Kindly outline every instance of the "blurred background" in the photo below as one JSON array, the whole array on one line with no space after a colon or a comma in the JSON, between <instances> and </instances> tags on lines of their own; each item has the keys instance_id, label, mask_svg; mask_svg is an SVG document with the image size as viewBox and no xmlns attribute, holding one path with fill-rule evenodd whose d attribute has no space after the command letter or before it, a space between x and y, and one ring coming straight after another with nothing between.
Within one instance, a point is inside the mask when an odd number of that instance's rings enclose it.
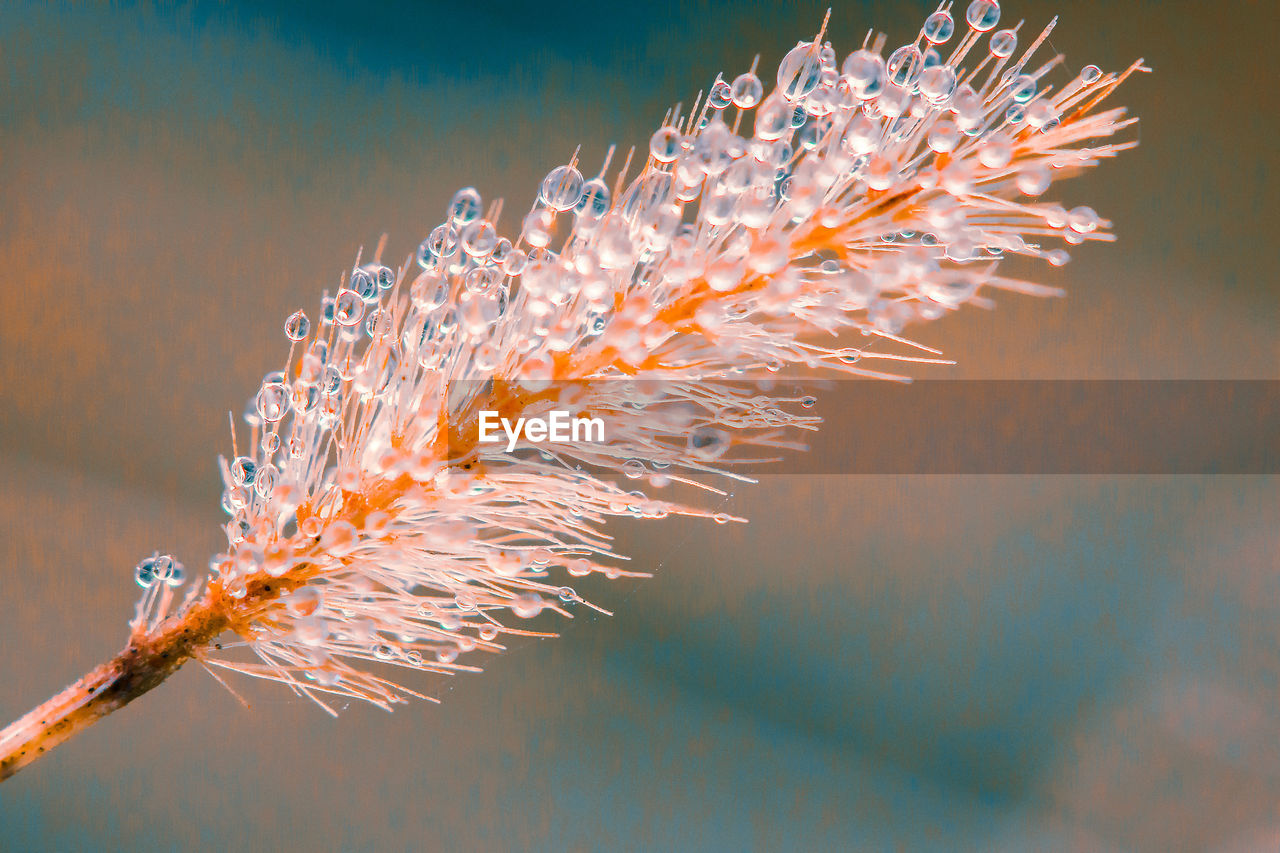
<instances>
[{"instance_id":1,"label":"blurred background","mask_svg":"<svg viewBox=\"0 0 1280 853\"><path fill-rule=\"evenodd\" d=\"M769 476L724 503L749 526L670 521L615 526L619 549L658 577L597 584L586 591L617 616L575 619L559 640L518 644L479 674L430 685L442 706L354 707L336 721L281 688L235 681L250 710L195 667L0 786L0 850L192 849L1246 851L1280 850L1280 489L1274 476ZM506 197L508 228L532 200L538 180L580 145L589 170L611 143L644 145L667 106L761 59L766 69L822 22L822 3L691 2L610 7L588 3L237 3L72 5L8 1L0 11L0 257L5 273L0 346L0 725L13 719L119 649L137 592L131 567L157 547L197 567L222 544L215 455L228 450L226 420L285 353L282 320L299 305L311 312L358 250L388 233L393 258L411 253L460 185ZM1127 82L1117 99L1141 115L1141 147L1054 191L1069 206L1087 202L1115 222L1119 244L1079 246L1070 265L1034 274L1070 291L1065 300L1002 297L997 311L968 310L917 332L960 364L915 372L927 378L1280 379L1274 227L1277 112L1268 3L1009 2L1001 24L1025 18L1024 36L1063 12L1050 43L1073 73L1090 62L1112 71L1142 55L1156 72ZM913 38L930 2L839 3L829 33L843 56L874 26L898 44Z\"/></svg>"}]
</instances>

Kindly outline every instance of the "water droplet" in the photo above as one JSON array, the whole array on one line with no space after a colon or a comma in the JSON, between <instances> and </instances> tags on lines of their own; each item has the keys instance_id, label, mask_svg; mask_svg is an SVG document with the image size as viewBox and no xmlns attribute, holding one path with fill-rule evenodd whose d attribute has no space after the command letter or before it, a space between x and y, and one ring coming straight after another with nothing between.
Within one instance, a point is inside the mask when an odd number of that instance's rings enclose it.
<instances>
[{"instance_id":1,"label":"water droplet","mask_svg":"<svg viewBox=\"0 0 1280 853\"><path fill-rule=\"evenodd\" d=\"M759 78L751 72L747 72L736 77L731 86L731 98L734 104L741 109L751 109L759 103L763 95L763 87Z\"/></svg>"},{"instance_id":2,"label":"water droplet","mask_svg":"<svg viewBox=\"0 0 1280 853\"><path fill-rule=\"evenodd\" d=\"M1098 227L1099 219L1097 214L1092 208L1085 206L1080 206L1068 211L1068 224L1072 231L1083 234L1094 231Z\"/></svg>"},{"instance_id":3,"label":"water droplet","mask_svg":"<svg viewBox=\"0 0 1280 853\"><path fill-rule=\"evenodd\" d=\"M972 0L966 11L966 21L973 30L980 32L987 32L996 26L1000 17L1000 10L999 3L994 0Z\"/></svg>"},{"instance_id":4,"label":"water droplet","mask_svg":"<svg viewBox=\"0 0 1280 853\"><path fill-rule=\"evenodd\" d=\"M1035 94L1037 88L1035 79L1029 75L1022 74L1016 76L1010 81L1009 90L1011 97L1018 103L1025 103L1031 99Z\"/></svg>"},{"instance_id":5,"label":"water droplet","mask_svg":"<svg viewBox=\"0 0 1280 853\"><path fill-rule=\"evenodd\" d=\"M260 442L260 446L264 455L269 457L276 453L280 446L281 442L278 434L274 432L266 432L263 436Z\"/></svg>"},{"instance_id":6,"label":"water droplet","mask_svg":"<svg viewBox=\"0 0 1280 853\"><path fill-rule=\"evenodd\" d=\"M265 465L257 471L255 478L254 489L258 496L264 500L269 499L274 489L277 476L277 469L272 465Z\"/></svg>"},{"instance_id":7,"label":"water droplet","mask_svg":"<svg viewBox=\"0 0 1280 853\"><path fill-rule=\"evenodd\" d=\"M1100 78L1102 74L1101 70L1098 66L1090 64L1085 66L1080 73L1080 77L1083 83L1087 84L1091 84L1095 82Z\"/></svg>"},{"instance_id":8,"label":"water droplet","mask_svg":"<svg viewBox=\"0 0 1280 853\"><path fill-rule=\"evenodd\" d=\"M540 197L547 206L558 211L565 211L574 207L582 197L584 181L582 175L575 167L565 165L555 168L544 179L540 188Z\"/></svg>"},{"instance_id":9,"label":"water droplet","mask_svg":"<svg viewBox=\"0 0 1280 853\"><path fill-rule=\"evenodd\" d=\"M231 466L231 474L233 481L239 485L247 486L252 484L257 470L257 465L250 457L240 456L235 459Z\"/></svg>"},{"instance_id":10,"label":"water droplet","mask_svg":"<svg viewBox=\"0 0 1280 853\"><path fill-rule=\"evenodd\" d=\"M892 53L886 65L888 79L898 86L908 89L915 83L922 69L923 59L921 52L914 44L901 47Z\"/></svg>"},{"instance_id":11,"label":"water droplet","mask_svg":"<svg viewBox=\"0 0 1280 853\"><path fill-rule=\"evenodd\" d=\"M688 447L691 452L703 459L714 459L724 454L730 445L730 435L724 431L711 426L703 426L691 431L688 440Z\"/></svg>"},{"instance_id":12,"label":"water droplet","mask_svg":"<svg viewBox=\"0 0 1280 853\"><path fill-rule=\"evenodd\" d=\"M1007 134L997 132L990 135L982 144L979 150L979 161L983 166L993 169L1002 169L1011 163L1013 152L1012 141Z\"/></svg>"},{"instance_id":13,"label":"water droplet","mask_svg":"<svg viewBox=\"0 0 1280 853\"><path fill-rule=\"evenodd\" d=\"M673 162L678 156L680 152L682 136L676 128L665 125L653 134L650 141L650 154L657 161L663 163Z\"/></svg>"},{"instance_id":14,"label":"water droplet","mask_svg":"<svg viewBox=\"0 0 1280 853\"><path fill-rule=\"evenodd\" d=\"M950 13L945 10L940 10L933 13L926 19L923 29L923 34L928 41L934 44L944 43L950 39L954 31L954 21Z\"/></svg>"},{"instance_id":15,"label":"water droplet","mask_svg":"<svg viewBox=\"0 0 1280 853\"><path fill-rule=\"evenodd\" d=\"M379 295L377 281L371 273L363 269L358 269L352 272L349 290L354 292L365 302L376 301Z\"/></svg>"},{"instance_id":16,"label":"water droplet","mask_svg":"<svg viewBox=\"0 0 1280 853\"><path fill-rule=\"evenodd\" d=\"M364 301L357 292L349 289L343 289L339 293L334 303L334 319L339 325L350 327L358 325L364 314Z\"/></svg>"},{"instance_id":17,"label":"water droplet","mask_svg":"<svg viewBox=\"0 0 1280 853\"><path fill-rule=\"evenodd\" d=\"M993 33L989 40L988 49L993 56L1000 59L1008 58L1015 51L1017 44L1017 35L1013 29L1005 29Z\"/></svg>"},{"instance_id":18,"label":"water droplet","mask_svg":"<svg viewBox=\"0 0 1280 853\"><path fill-rule=\"evenodd\" d=\"M582 195L575 206L576 211L580 218L588 220L594 220L604 216L610 209L611 196L609 188L601 179L596 178L585 183Z\"/></svg>"},{"instance_id":19,"label":"water droplet","mask_svg":"<svg viewBox=\"0 0 1280 853\"><path fill-rule=\"evenodd\" d=\"M446 258L453 254L457 241L457 234L449 225L443 224L437 226L433 229L425 242L430 252L437 258Z\"/></svg>"},{"instance_id":20,"label":"water droplet","mask_svg":"<svg viewBox=\"0 0 1280 853\"><path fill-rule=\"evenodd\" d=\"M477 219L481 214L482 199L478 191L472 187L466 187L456 192L452 199L448 208L448 215L451 221L460 227L465 225Z\"/></svg>"},{"instance_id":21,"label":"water droplet","mask_svg":"<svg viewBox=\"0 0 1280 853\"><path fill-rule=\"evenodd\" d=\"M286 609L291 614L297 617L307 616L315 612L322 603L322 593L316 586L303 586L291 593L285 600Z\"/></svg>"},{"instance_id":22,"label":"water droplet","mask_svg":"<svg viewBox=\"0 0 1280 853\"><path fill-rule=\"evenodd\" d=\"M956 86L956 79L954 70L948 65L938 65L925 70L921 73L918 83L920 93L931 102L935 104L942 104L954 93Z\"/></svg>"},{"instance_id":23,"label":"water droplet","mask_svg":"<svg viewBox=\"0 0 1280 853\"><path fill-rule=\"evenodd\" d=\"M528 592L516 595L512 600L510 607L513 613L520 618L532 618L540 613L544 605L543 600L535 593Z\"/></svg>"},{"instance_id":24,"label":"water droplet","mask_svg":"<svg viewBox=\"0 0 1280 853\"><path fill-rule=\"evenodd\" d=\"M845 60L842 66L842 74L851 82L853 94L862 99L870 99L876 97L883 88L886 76L883 58L877 54L867 50L861 49L850 54Z\"/></svg>"},{"instance_id":25,"label":"water droplet","mask_svg":"<svg viewBox=\"0 0 1280 853\"><path fill-rule=\"evenodd\" d=\"M496 230L493 224L486 220L478 220L466 226L462 231L462 245L465 252L473 258L484 258L492 252L497 243L497 237Z\"/></svg>"},{"instance_id":26,"label":"water droplet","mask_svg":"<svg viewBox=\"0 0 1280 853\"><path fill-rule=\"evenodd\" d=\"M791 50L780 63L777 74L778 88L783 97L792 102L801 100L816 88L821 78L822 65L818 45L811 43L801 43Z\"/></svg>"},{"instance_id":27,"label":"water droplet","mask_svg":"<svg viewBox=\"0 0 1280 853\"><path fill-rule=\"evenodd\" d=\"M298 310L291 315L286 321L284 329L285 333L289 340L297 342L304 339L308 336L310 329L310 322L304 311Z\"/></svg>"},{"instance_id":28,"label":"water droplet","mask_svg":"<svg viewBox=\"0 0 1280 853\"><path fill-rule=\"evenodd\" d=\"M289 398L287 390L283 384L271 383L262 386L255 398L254 405L257 413L265 422L274 423L280 421L288 411L289 403Z\"/></svg>"}]
</instances>

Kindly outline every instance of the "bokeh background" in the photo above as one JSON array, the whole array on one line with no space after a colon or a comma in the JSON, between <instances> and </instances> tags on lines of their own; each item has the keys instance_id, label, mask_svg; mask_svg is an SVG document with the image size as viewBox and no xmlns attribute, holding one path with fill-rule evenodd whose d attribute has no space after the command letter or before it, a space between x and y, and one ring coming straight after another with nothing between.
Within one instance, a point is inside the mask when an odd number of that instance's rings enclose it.
<instances>
[{"instance_id":1,"label":"bokeh background","mask_svg":"<svg viewBox=\"0 0 1280 853\"><path fill-rule=\"evenodd\" d=\"M1245 851L1280 850L1280 489L1274 476L806 476L769 476L726 501L750 526L668 521L616 526L620 549L657 578L597 584L590 592L617 616L574 620L559 640L520 644L476 675L434 686L445 703L386 713L355 706L336 721L282 689L236 681L249 710L195 667L0 787L0 850L196 849ZM14 718L119 648L136 594L131 566L157 547L196 565L221 547L215 454L227 451L227 420L284 352L281 322L387 231L394 254L408 254L463 184L525 210L540 177L581 145L589 167L611 143L644 145L666 107L761 57L766 69L821 22L820 3L334 3L58 4L9 1L0 12L0 718ZM1113 70L1142 55L1156 71L1127 83L1119 99L1141 115L1140 148L1057 191L1068 205L1087 202L1115 221L1119 244L1080 246L1068 267L1036 274L1071 291L1064 301L1006 297L995 312L972 310L919 331L961 364L916 375L961 378L1278 379L1273 8L1261 2L1009 2L1003 14L1029 34L1063 12L1050 43L1074 70L1089 62ZM900 44L933 7L925 2L839 3L830 30L842 55L873 25Z\"/></svg>"}]
</instances>

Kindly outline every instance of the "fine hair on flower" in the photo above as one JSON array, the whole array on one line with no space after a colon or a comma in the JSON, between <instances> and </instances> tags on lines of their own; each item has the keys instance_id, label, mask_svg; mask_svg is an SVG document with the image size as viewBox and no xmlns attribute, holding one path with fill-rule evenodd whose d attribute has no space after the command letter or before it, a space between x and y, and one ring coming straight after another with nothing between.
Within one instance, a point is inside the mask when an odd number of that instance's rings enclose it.
<instances>
[{"instance_id":1,"label":"fine hair on flower","mask_svg":"<svg viewBox=\"0 0 1280 853\"><path fill-rule=\"evenodd\" d=\"M393 258L383 241L360 253L315 309L298 311L283 321L288 354L267 373L232 432L231 455L219 459L227 547L194 573L171 554L148 554L132 571L142 591L122 653L0 733L0 779L194 660L221 679L231 672L277 681L333 713L353 699L389 709L411 698L430 698L434 676L473 670L516 637L547 635L539 614L600 610L573 588L577 577L647 575L615 554L604 526L609 517L699 516L713 522L737 521L696 498L749 478L739 461L799 445L797 436L818 426L807 401L779 390L771 377L795 373L900 380L913 363L950 363L919 338L918 327L969 305L989 305L995 291L1051 296L1057 290L1001 272L1009 255L1066 264L1069 246L1113 239L1109 222L1087 205L1068 209L1048 199L1053 186L1136 144L1115 136L1137 120L1103 103L1143 62L1112 72L1087 64L1074 74L1043 49L1057 19L1031 38L1005 21L996 0L973 0L958 17L945 2L898 48L874 31L842 56L826 38L827 20L767 73L758 64L718 77L692 101L672 105L643 149L572 155L547 173L532 209L515 221L471 187L460 189L411 257ZM603 439L532 448L481 441L481 418L551 418L557 411L599 420L609 428Z\"/></svg>"}]
</instances>

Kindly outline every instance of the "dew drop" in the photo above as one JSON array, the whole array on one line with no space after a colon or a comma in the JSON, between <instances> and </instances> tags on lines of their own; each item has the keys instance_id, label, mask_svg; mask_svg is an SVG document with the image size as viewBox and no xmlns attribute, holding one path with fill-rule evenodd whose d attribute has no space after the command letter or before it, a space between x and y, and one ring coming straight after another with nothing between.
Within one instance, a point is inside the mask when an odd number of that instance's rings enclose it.
<instances>
[{"instance_id":1,"label":"dew drop","mask_svg":"<svg viewBox=\"0 0 1280 853\"><path fill-rule=\"evenodd\" d=\"M454 195L448 208L449 219L459 227L463 226L479 218L481 212L482 200L478 191L472 187L467 187L457 191ZM433 231L433 236L437 233Z\"/></svg>"},{"instance_id":2,"label":"dew drop","mask_svg":"<svg viewBox=\"0 0 1280 853\"><path fill-rule=\"evenodd\" d=\"M966 11L966 21L973 30L980 32L987 32L996 26L1000 17L1000 10L999 3L994 0L972 0Z\"/></svg>"},{"instance_id":3,"label":"dew drop","mask_svg":"<svg viewBox=\"0 0 1280 853\"><path fill-rule=\"evenodd\" d=\"M933 13L926 19L923 29L923 34L928 41L934 44L944 43L950 39L954 31L954 21L950 13L945 10L940 10Z\"/></svg>"},{"instance_id":4,"label":"dew drop","mask_svg":"<svg viewBox=\"0 0 1280 853\"><path fill-rule=\"evenodd\" d=\"M248 457L242 456L236 458L231 465L231 474L233 481L239 485L245 486L253 484L258 465Z\"/></svg>"},{"instance_id":5,"label":"dew drop","mask_svg":"<svg viewBox=\"0 0 1280 853\"><path fill-rule=\"evenodd\" d=\"M649 148L651 156L660 163L667 163L675 161L680 152L681 135L675 127L665 126L655 132L651 137Z\"/></svg>"},{"instance_id":6,"label":"dew drop","mask_svg":"<svg viewBox=\"0 0 1280 853\"><path fill-rule=\"evenodd\" d=\"M1005 59L1012 55L1017 45L1017 36L1013 29L1004 29L992 34L989 41L988 48L991 54L998 59Z\"/></svg>"},{"instance_id":7,"label":"dew drop","mask_svg":"<svg viewBox=\"0 0 1280 853\"><path fill-rule=\"evenodd\" d=\"M358 269L353 272L350 282L349 290L354 292L365 302L375 301L378 297L378 287L376 279L373 274L363 269Z\"/></svg>"},{"instance_id":8,"label":"dew drop","mask_svg":"<svg viewBox=\"0 0 1280 853\"><path fill-rule=\"evenodd\" d=\"M349 289L344 289L339 292L334 304L334 319L339 325L350 327L358 325L364 314L364 301L357 292Z\"/></svg>"},{"instance_id":9,"label":"dew drop","mask_svg":"<svg viewBox=\"0 0 1280 853\"><path fill-rule=\"evenodd\" d=\"M270 383L262 386L254 400L255 411L265 422L274 423L280 421L288 411L289 403L289 395L284 385L277 383Z\"/></svg>"},{"instance_id":10,"label":"dew drop","mask_svg":"<svg viewBox=\"0 0 1280 853\"><path fill-rule=\"evenodd\" d=\"M890 57L886 67L889 80L898 86L908 89L916 82L922 69L923 59L921 52L912 44L898 48Z\"/></svg>"},{"instance_id":11,"label":"dew drop","mask_svg":"<svg viewBox=\"0 0 1280 853\"><path fill-rule=\"evenodd\" d=\"M297 342L306 338L310 330L310 322L304 311L298 310L291 315L286 321L284 329L285 333L289 340Z\"/></svg>"},{"instance_id":12,"label":"dew drop","mask_svg":"<svg viewBox=\"0 0 1280 853\"><path fill-rule=\"evenodd\" d=\"M574 207L582 197L584 183L582 175L575 167L565 165L555 168L544 179L541 185L539 196L548 207L558 211L565 211Z\"/></svg>"},{"instance_id":13,"label":"dew drop","mask_svg":"<svg viewBox=\"0 0 1280 853\"><path fill-rule=\"evenodd\" d=\"M135 568L134 573L135 580L138 585L143 588L150 588L156 579L154 568L155 564L155 558L146 558L138 563Z\"/></svg>"},{"instance_id":14,"label":"dew drop","mask_svg":"<svg viewBox=\"0 0 1280 853\"><path fill-rule=\"evenodd\" d=\"M728 449L730 442L730 435L722 430L707 425L691 431L688 440L688 447L691 452L704 459L714 459L724 454Z\"/></svg>"},{"instance_id":15,"label":"dew drop","mask_svg":"<svg viewBox=\"0 0 1280 853\"><path fill-rule=\"evenodd\" d=\"M821 78L822 65L820 53L816 44L810 43L801 43L787 53L779 66L777 74L778 88L783 97L792 102L800 101L816 88Z\"/></svg>"},{"instance_id":16,"label":"dew drop","mask_svg":"<svg viewBox=\"0 0 1280 853\"><path fill-rule=\"evenodd\" d=\"M537 616L542 610L544 605L541 597L534 593L522 593L514 597L510 606L515 616L522 618L531 618Z\"/></svg>"},{"instance_id":17,"label":"dew drop","mask_svg":"<svg viewBox=\"0 0 1280 853\"><path fill-rule=\"evenodd\" d=\"M755 107L760 101L763 95L763 87L761 81L754 73L747 72L736 77L731 86L731 98L735 106L745 110Z\"/></svg>"}]
</instances>

